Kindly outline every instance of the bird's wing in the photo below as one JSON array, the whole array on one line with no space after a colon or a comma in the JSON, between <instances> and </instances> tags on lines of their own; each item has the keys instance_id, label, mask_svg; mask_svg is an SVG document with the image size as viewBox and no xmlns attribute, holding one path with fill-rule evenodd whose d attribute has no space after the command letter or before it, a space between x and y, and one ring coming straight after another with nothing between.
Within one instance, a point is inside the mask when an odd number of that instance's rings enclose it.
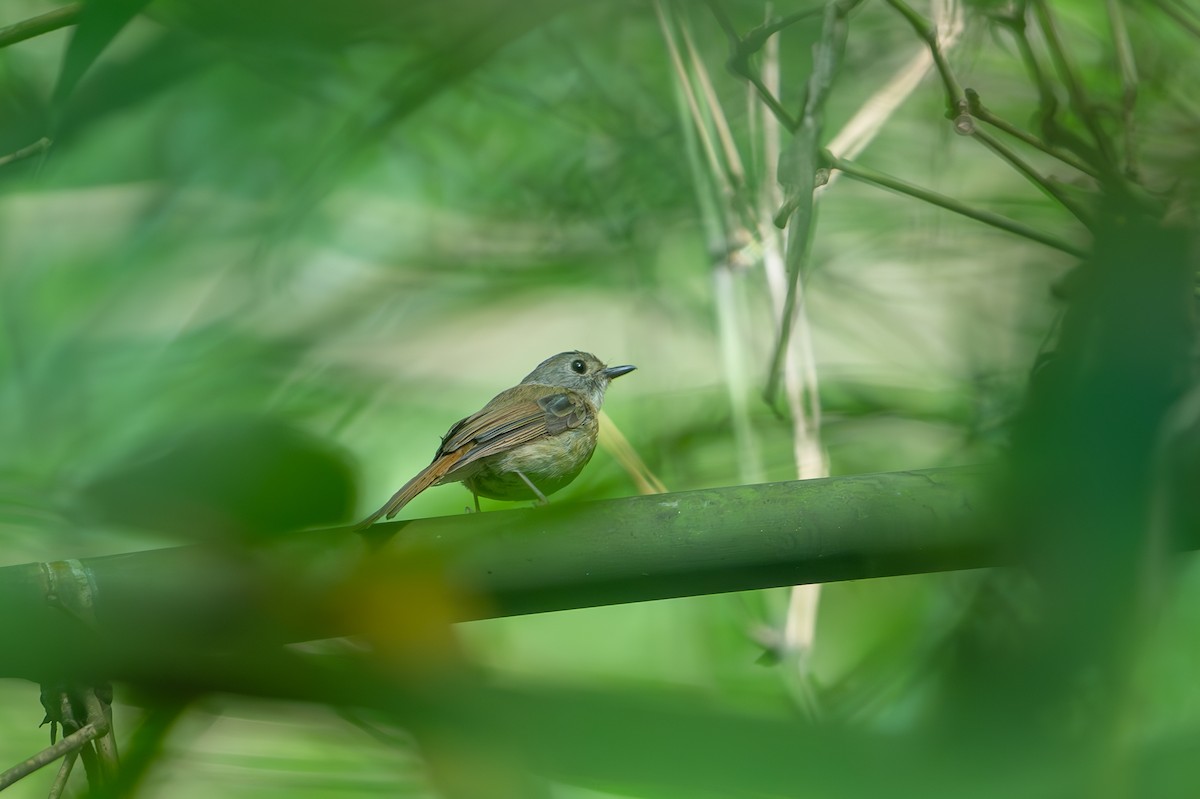
<instances>
[{"instance_id":1,"label":"bird's wing","mask_svg":"<svg viewBox=\"0 0 1200 799\"><path fill-rule=\"evenodd\" d=\"M357 525L357 529L364 529L385 515L390 519L414 497L452 472L482 458L579 426L587 417L589 406L581 395L568 391L554 393L535 399L515 399L511 389L496 397L477 413L458 422L447 433L432 463L397 491L385 505ZM528 393L525 387L518 395Z\"/></svg>"},{"instance_id":2,"label":"bird's wing","mask_svg":"<svg viewBox=\"0 0 1200 799\"><path fill-rule=\"evenodd\" d=\"M455 469L491 455L579 426L586 418L588 411L586 400L576 392L562 391L532 399L513 400L511 389L500 394L477 413L459 422L446 434L439 452L439 456L466 448L467 453L453 465Z\"/></svg>"}]
</instances>

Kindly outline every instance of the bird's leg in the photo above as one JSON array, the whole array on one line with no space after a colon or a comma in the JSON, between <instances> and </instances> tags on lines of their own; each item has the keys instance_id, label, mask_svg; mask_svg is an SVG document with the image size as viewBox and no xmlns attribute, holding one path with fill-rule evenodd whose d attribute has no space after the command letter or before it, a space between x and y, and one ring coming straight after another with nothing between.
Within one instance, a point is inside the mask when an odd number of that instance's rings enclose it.
<instances>
[{"instance_id":1,"label":"bird's leg","mask_svg":"<svg viewBox=\"0 0 1200 799\"><path fill-rule=\"evenodd\" d=\"M464 482L464 486L466 487L471 491L474 503L474 510L470 506L464 507L464 512L468 514L481 512L479 500L479 496L471 485Z\"/></svg>"},{"instance_id":2,"label":"bird's leg","mask_svg":"<svg viewBox=\"0 0 1200 799\"><path fill-rule=\"evenodd\" d=\"M548 501L544 494L540 491L524 473L519 470L514 470L515 472L520 478L526 484L536 497L537 504L543 505L547 505Z\"/></svg>"}]
</instances>

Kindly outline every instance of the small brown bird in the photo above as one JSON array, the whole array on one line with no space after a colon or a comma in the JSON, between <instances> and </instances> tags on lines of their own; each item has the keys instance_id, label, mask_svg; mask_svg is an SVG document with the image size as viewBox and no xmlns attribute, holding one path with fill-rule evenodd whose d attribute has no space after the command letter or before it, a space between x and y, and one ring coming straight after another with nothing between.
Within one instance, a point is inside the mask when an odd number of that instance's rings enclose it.
<instances>
[{"instance_id":1,"label":"small brown bird","mask_svg":"<svg viewBox=\"0 0 1200 799\"><path fill-rule=\"evenodd\" d=\"M454 424L443 438L433 462L402 487L386 504L357 525L362 530L384 516L391 519L402 507L429 486L461 481L472 492L478 509L478 496L511 501L533 499L545 502L547 496L568 485L582 470L594 453L598 432L598 413L610 380L635 370L635 365L608 367L589 352L562 352L543 361L516 386L501 392L476 413Z\"/></svg>"}]
</instances>

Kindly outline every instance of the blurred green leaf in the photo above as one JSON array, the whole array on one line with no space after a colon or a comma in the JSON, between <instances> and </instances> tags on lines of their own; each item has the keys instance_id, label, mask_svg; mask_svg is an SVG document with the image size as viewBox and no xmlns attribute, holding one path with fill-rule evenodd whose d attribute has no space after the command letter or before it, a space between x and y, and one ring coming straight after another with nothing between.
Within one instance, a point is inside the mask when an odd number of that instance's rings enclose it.
<instances>
[{"instance_id":1,"label":"blurred green leaf","mask_svg":"<svg viewBox=\"0 0 1200 799\"><path fill-rule=\"evenodd\" d=\"M355 505L354 482L347 458L329 446L282 423L263 418L209 423L174 435L97 478L83 489L77 521L141 527L180 535L196 540L227 540L249 542L296 530L348 522Z\"/></svg>"},{"instance_id":2,"label":"blurred green leaf","mask_svg":"<svg viewBox=\"0 0 1200 799\"><path fill-rule=\"evenodd\" d=\"M1106 217L1096 257L1085 262L878 188L837 178L822 194L801 305L816 374L821 452L838 475L1009 461L1011 483L997 487L997 517L1023 570L922 575L841 583L823 588L812 650L756 666L763 651L782 652L790 594L782 589L448 625L466 606L434 562L366 560L353 537L327 547L294 531L366 512L427 463L441 433L551 352L577 347L639 366L638 379L607 400L606 410L652 469L673 491L795 478L799 451L792 420L776 418L758 399L778 326L762 225L779 206L771 125L743 78L728 71L729 37L705 4L223 0L93 1L76 31L57 30L0 48L0 158L56 130L47 153L0 167L0 537L6 564L132 557L130 589L102 602L164 626L139 663L167 663L118 686L118 730L123 736L148 714L142 793L207 796L471 793L452 774L496 775L491 791L544 790L564 799L705 795L918 795L1183 796L1196 781L1190 750L1199 719L1196 559L1160 557L1168 540L1196 535L1193 377L1200 63L1186 3L1122 4L1137 86L1122 84L1109 4L1083 0L1047 3L1086 102L1074 104L1027 3L961 2L965 25L946 51L956 78L1013 128L1095 158L1095 129L1114 144L1107 184L1034 146L1005 138L1032 168L1095 213L1115 181L1141 210ZM1065 210L948 123L939 80L927 74L907 96L892 83L929 46L884 3L861 3L851 16L837 87L827 96L821 148L864 108L871 136L855 161L1088 250L1092 242ZM821 20L799 19L749 58L790 113L801 107ZM2 684L0 760L17 763L42 745L36 692ZM392 657L364 654L362 642L302 644L283 657L263 644L331 629L313 597L342 586L337 622L367 624ZM427 715L395 707L409 686L379 680L423 662L477 672L488 686L519 686L501 697L459 678L424 686ZM637 490L615 459L603 451L545 513ZM16 660L67 616L46 604L37 565L26 570L36 611L5 651ZM408 515L486 527L512 517L462 520L467 492L450 486L422 494ZM368 734L330 709L351 701L385 709L375 723L432 721L437 735ZM217 544L192 550L193 584L132 554L185 540ZM173 687L237 674L225 693L199 698L159 737ZM721 0L738 35L807 9ZM618 533L581 573L628 564L630 543ZM79 663L96 640L84 631L61 642L63 663ZM12 0L2 25L38 16L52 5ZM354 667L316 670L316 655L335 647ZM137 581L184 598L147 608ZM684 58L677 69L664 43L660 7ZM519 560L511 529L483 543ZM746 523L736 554L763 544L761 529ZM698 207L742 203L711 226ZM246 616L253 597L274 610L269 622ZM207 608L188 589L223 588ZM10 790L45 796L40 776Z\"/></svg>"},{"instance_id":3,"label":"blurred green leaf","mask_svg":"<svg viewBox=\"0 0 1200 799\"><path fill-rule=\"evenodd\" d=\"M66 50L51 101L60 117L67 101L82 78L112 41L148 4L150 0L87 0L72 33L71 40Z\"/></svg>"}]
</instances>

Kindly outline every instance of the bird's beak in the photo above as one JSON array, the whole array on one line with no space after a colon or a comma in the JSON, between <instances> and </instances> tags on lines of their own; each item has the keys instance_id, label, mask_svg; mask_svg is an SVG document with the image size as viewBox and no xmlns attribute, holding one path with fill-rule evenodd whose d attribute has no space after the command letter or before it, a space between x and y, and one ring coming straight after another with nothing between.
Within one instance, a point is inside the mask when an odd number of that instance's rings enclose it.
<instances>
[{"instance_id":1,"label":"bird's beak","mask_svg":"<svg viewBox=\"0 0 1200 799\"><path fill-rule=\"evenodd\" d=\"M606 378L610 380L633 371L638 367L631 365L620 365L622 366L617 366L605 368L602 373Z\"/></svg>"}]
</instances>

